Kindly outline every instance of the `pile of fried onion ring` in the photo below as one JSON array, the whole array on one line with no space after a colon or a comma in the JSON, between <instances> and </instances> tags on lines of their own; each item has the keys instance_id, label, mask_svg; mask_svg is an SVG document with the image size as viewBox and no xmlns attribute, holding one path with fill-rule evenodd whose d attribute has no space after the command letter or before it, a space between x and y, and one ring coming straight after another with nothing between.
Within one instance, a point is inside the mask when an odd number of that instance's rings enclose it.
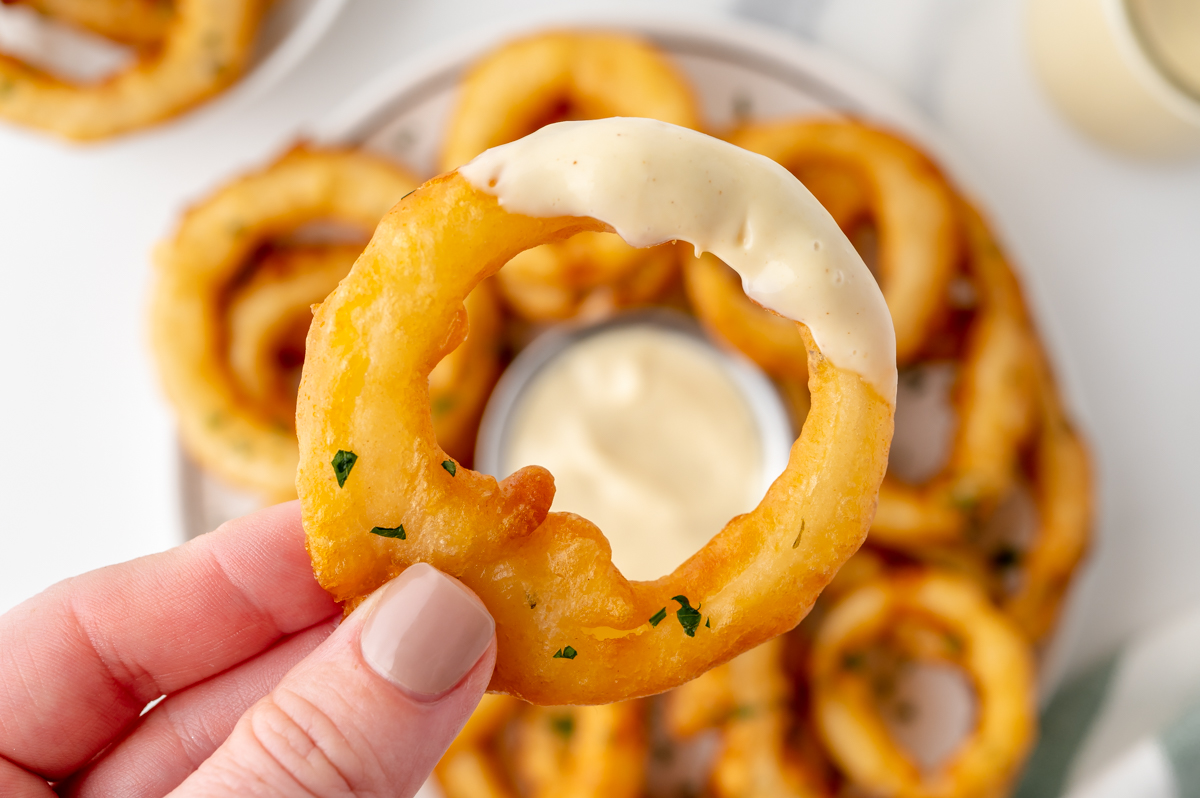
<instances>
[{"instance_id":1,"label":"pile of fried onion ring","mask_svg":"<svg viewBox=\"0 0 1200 798\"><path fill-rule=\"evenodd\" d=\"M545 705L602 703L662 692L799 623L834 572L862 543L890 440L892 405L859 375L832 365L799 324L808 346L812 405L787 467L755 510L733 519L717 537L673 573L653 582L630 582L612 565L609 546L598 528L578 516L548 512L553 495L553 477L541 467L525 467L501 482L448 460L433 435L427 386L428 371L466 335L464 298L481 282L525 248L607 225L586 217L536 218L509 212L454 171L429 181L389 213L349 275L317 311L310 332L297 412L301 459L297 480L310 552L318 580L337 600L353 604L417 561L458 577L478 594L497 621L498 659L490 688ZM702 630L650 623L673 596L690 596L705 612ZM353 456L353 473L337 471L347 452Z\"/></svg>"},{"instance_id":2,"label":"pile of fried onion ring","mask_svg":"<svg viewBox=\"0 0 1200 798\"><path fill-rule=\"evenodd\" d=\"M235 82L247 68L264 7L264 0L175 0L169 24L152 46L138 47L133 65L96 83L72 83L9 56L0 55L0 118L76 140L92 140L114 136L154 124L182 112L206 100ZM150 8L159 4L109 0L94 5L58 0L35 0L34 7L106 35L121 27L131 13L140 19L135 6ZM131 25L116 39L141 45L159 30L158 16L145 25Z\"/></svg>"}]
</instances>

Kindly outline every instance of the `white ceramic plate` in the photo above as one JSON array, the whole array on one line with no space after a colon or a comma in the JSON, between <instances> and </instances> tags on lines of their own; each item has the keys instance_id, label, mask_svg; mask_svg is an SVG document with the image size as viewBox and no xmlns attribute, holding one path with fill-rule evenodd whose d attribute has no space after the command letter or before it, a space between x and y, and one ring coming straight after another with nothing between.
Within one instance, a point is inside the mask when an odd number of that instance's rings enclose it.
<instances>
[{"instance_id":1,"label":"white ceramic plate","mask_svg":"<svg viewBox=\"0 0 1200 798\"><path fill-rule=\"evenodd\" d=\"M686 75L697 92L708 128L717 132L745 119L769 119L803 115L852 115L898 131L930 153L960 190L971 196L975 182L968 164L914 108L879 82L817 47L756 26L725 19L718 23L621 16L557 19L531 26L513 26L442 43L397 65L355 94L323 124L309 133L314 140L328 144L360 146L394 157L422 176L433 177L447 117L457 97L457 84L465 69L483 54L515 36L551 26L632 31L646 37L667 53ZM253 503L192 468L185 472L185 518L189 534L202 532L249 509ZM1073 640L1072 634L1059 633L1058 640ZM1051 651L1056 662L1065 652Z\"/></svg>"}]
</instances>

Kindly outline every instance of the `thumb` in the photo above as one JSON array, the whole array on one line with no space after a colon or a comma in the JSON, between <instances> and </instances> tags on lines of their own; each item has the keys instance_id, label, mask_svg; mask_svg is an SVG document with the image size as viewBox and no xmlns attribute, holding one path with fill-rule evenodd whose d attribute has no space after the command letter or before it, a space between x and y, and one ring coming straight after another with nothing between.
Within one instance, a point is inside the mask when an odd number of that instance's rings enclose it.
<instances>
[{"instance_id":1,"label":"thumb","mask_svg":"<svg viewBox=\"0 0 1200 798\"><path fill-rule=\"evenodd\" d=\"M326 798L333 796L414 796L480 700L488 684L495 661L495 622L477 597L458 582L426 564L416 564L375 592L317 649L290 671L272 692L248 710L225 743L176 790L175 796L242 796Z\"/></svg>"}]
</instances>

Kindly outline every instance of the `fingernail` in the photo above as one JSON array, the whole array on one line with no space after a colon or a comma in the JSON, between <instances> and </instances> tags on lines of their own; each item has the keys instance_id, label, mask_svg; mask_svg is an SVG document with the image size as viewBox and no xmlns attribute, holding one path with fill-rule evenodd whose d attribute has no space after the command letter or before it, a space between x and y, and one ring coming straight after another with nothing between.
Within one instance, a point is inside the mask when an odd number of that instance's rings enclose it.
<instances>
[{"instance_id":1,"label":"fingernail","mask_svg":"<svg viewBox=\"0 0 1200 798\"><path fill-rule=\"evenodd\" d=\"M376 672L420 698L433 698L445 692L459 682L481 657L494 635L495 624L484 605L460 584L428 564L420 563L410 567L384 587L364 626L361 638L362 657Z\"/></svg>"}]
</instances>

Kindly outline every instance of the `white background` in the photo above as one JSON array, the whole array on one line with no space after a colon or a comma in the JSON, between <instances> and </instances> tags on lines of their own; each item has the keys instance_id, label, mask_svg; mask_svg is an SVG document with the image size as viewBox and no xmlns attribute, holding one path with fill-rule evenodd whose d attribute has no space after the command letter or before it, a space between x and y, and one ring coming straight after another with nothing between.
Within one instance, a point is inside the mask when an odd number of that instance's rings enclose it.
<instances>
[{"instance_id":1,"label":"white background","mask_svg":"<svg viewBox=\"0 0 1200 798\"><path fill-rule=\"evenodd\" d=\"M1200 601L1200 343L1200 164L1147 165L1122 160L1093 146L1064 123L1039 90L1026 54L1021 0L811 0L772 7L771 0L745 0L755 13L775 18L870 70L922 108L970 161L976 187L1018 264L1074 410L1093 443L1100 476L1098 542L1074 609L1071 661L1086 663L1134 629ZM5 300L0 321L0 612L71 574L170 547L181 540L173 420L159 393L145 341L145 305L153 244L170 230L182 207L231 175L265 162L326 116L365 80L451 36L521 17L549 18L562 3L461 0L351 0L328 34L297 69L264 96L220 100L157 131L81 148L0 125L0 271ZM636 7L695 17L734 13L733 0L644 1ZM613 3L571 3L568 8L613 8Z\"/></svg>"}]
</instances>

